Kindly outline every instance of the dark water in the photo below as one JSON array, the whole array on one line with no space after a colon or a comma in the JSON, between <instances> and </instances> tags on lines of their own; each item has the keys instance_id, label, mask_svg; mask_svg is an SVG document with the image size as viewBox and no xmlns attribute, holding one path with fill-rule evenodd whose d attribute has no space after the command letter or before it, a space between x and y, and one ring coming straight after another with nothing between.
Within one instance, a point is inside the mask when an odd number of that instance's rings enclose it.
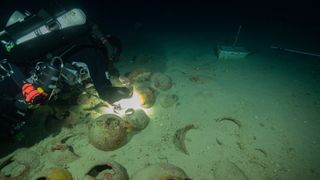
<instances>
[{"instance_id":1,"label":"dark water","mask_svg":"<svg viewBox=\"0 0 320 180\"><path fill-rule=\"evenodd\" d=\"M25 2L13 1L3 1L1 5L0 18L0 25L4 25L10 15L14 10L29 11L36 14L41 7L51 13L74 7L82 8L87 13L88 17L98 23L106 32L120 36L130 33L131 30L142 24L148 24L148 28L153 25L161 31L164 29L175 28L190 35L206 31L221 31L226 36L233 35L240 24L244 27L242 35L250 41L254 41L255 37L249 38L254 33L260 33L259 38L268 37L269 34L277 38L279 41L293 43L306 46L309 49L316 50L319 37L320 27L315 2L309 1L301 3L282 1L278 2L272 1L264 2L242 1L217 1L213 2L205 1L159 1L155 0L149 1L115 1L111 0L107 1L70 1L54 0L46 1L33 0Z\"/></svg>"}]
</instances>

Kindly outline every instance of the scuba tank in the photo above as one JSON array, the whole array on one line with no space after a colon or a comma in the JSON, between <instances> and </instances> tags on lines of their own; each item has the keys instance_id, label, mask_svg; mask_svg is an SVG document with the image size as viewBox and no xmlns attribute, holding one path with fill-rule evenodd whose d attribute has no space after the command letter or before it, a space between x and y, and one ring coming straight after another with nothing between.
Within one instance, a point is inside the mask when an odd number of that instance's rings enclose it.
<instances>
[{"instance_id":1,"label":"scuba tank","mask_svg":"<svg viewBox=\"0 0 320 180\"><path fill-rule=\"evenodd\" d=\"M58 82L61 76L61 74L63 67L63 62L61 58L57 56L56 56L52 58L50 62L38 62L35 68L35 72L32 76L33 83L38 89L42 88L39 90L45 92L48 96L48 100L50 100L52 96L56 93Z\"/></svg>"},{"instance_id":2,"label":"scuba tank","mask_svg":"<svg viewBox=\"0 0 320 180\"><path fill-rule=\"evenodd\" d=\"M0 48L2 49L1 58L10 60L10 62L23 65L24 64L32 64L38 59L44 58L48 52L59 48L69 44L79 37L80 37L88 31L88 27L86 23L86 14L80 9L72 9L68 11L62 11L51 15L42 10L37 15L26 14L26 15L16 12L11 16L6 27L1 31L0 29Z\"/></svg>"},{"instance_id":3,"label":"scuba tank","mask_svg":"<svg viewBox=\"0 0 320 180\"><path fill-rule=\"evenodd\" d=\"M85 63L77 62L68 63L64 64L62 59L58 56L54 56L50 62L38 62L33 73L33 74L29 80L36 88L37 86L38 91L43 92L48 95L48 100L50 100L52 96L57 94L63 86L65 84L70 85L68 86L82 85L83 81L90 79L90 74L87 66Z\"/></svg>"},{"instance_id":4,"label":"scuba tank","mask_svg":"<svg viewBox=\"0 0 320 180\"><path fill-rule=\"evenodd\" d=\"M70 86L78 85L82 85L84 81L90 79L90 75L88 67L85 63L79 62L74 62L70 63L66 63L63 68L61 73L62 81Z\"/></svg>"},{"instance_id":5,"label":"scuba tank","mask_svg":"<svg viewBox=\"0 0 320 180\"><path fill-rule=\"evenodd\" d=\"M63 11L56 14L50 17L46 12L42 11L42 17L39 15L34 15L28 14L24 15L16 10L9 19L6 28L2 31L0 35L4 34L8 34L14 44L14 45L18 45L35 38L42 35L53 32L54 31L63 29L74 26L81 25L85 24L86 20L86 17L84 13L81 9L73 9L69 11Z\"/></svg>"}]
</instances>

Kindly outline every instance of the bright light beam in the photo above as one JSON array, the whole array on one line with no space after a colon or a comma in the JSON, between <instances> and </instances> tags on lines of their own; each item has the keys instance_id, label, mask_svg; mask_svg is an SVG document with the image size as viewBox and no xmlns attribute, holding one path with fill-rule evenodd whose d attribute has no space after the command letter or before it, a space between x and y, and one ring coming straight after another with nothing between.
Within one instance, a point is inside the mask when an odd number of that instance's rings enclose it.
<instances>
[{"instance_id":1,"label":"bright light beam","mask_svg":"<svg viewBox=\"0 0 320 180\"><path fill-rule=\"evenodd\" d=\"M135 91L133 91L133 94L131 98L126 99L122 99L114 103L114 105L118 106L121 108L115 112L114 111L114 107L110 108L105 108L104 112L106 113L110 113L115 114L120 116L124 116L126 111L126 110L131 109L135 109L133 110L139 109L143 109L149 116L150 114L150 110L142 107L142 103L143 101L140 95Z\"/></svg>"}]
</instances>

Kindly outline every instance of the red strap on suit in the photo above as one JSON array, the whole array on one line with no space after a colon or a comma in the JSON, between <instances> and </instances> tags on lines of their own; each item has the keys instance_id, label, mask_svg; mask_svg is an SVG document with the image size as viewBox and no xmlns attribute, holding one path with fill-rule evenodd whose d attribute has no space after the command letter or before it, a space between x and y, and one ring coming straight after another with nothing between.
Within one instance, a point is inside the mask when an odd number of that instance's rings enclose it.
<instances>
[{"instance_id":1,"label":"red strap on suit","mask_svg":"<svg viewBox=\"0 0 320 180\"><path fill-rule=\"evenodd\" d=\"M22 93L25 98L25 101L28 103L35 103L35 101L37 97L41 97L41 96L43 97L47 95L43 92L38 91L38 89L36 89L31 83L27 83L23 85L22 89Z\"/></svg>"}]
</instances>

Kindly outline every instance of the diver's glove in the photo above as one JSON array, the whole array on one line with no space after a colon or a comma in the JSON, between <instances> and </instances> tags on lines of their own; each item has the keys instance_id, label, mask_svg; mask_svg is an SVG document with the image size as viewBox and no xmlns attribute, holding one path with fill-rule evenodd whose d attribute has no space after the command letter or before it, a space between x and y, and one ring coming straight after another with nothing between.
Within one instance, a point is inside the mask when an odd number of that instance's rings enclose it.
<instances>
[{"instance_id":1,"label":"diver's glove","mask_svg":"<svg viewBox=\"0 0 320 180\"><path fill-rule=\"evenodd\" d=\"M122 99L130 98L132 96L133 92L131 88L123 87L111 87L103 98L102 96L101 98L111 104L118 101Z\"/></svg>"}]
</instances>

